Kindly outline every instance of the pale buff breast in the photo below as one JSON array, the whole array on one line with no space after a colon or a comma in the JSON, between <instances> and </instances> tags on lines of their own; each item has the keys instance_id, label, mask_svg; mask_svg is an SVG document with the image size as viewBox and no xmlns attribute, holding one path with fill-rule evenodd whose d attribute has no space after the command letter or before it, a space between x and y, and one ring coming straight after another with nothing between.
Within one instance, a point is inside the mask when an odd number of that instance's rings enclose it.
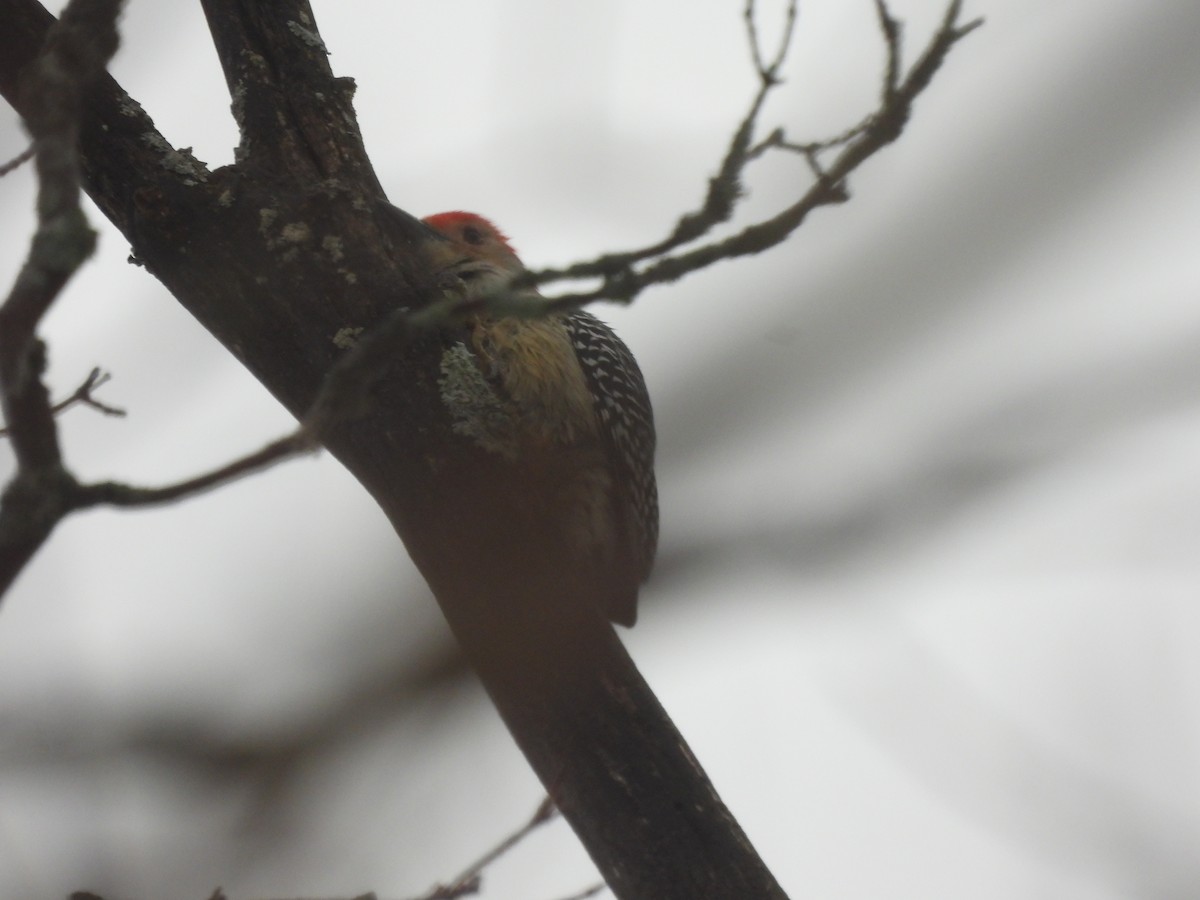
<instances>
[{"instance_id":1,"label":"pale buff breast","mask_svg":"<svg viewBox=\"0 0 1200 900\"><path fill-rule=\"evenodd\" d=\"M556 316L540 319L509 319L482 321L475 326L472 342L485 375L498 381L529 431L527 438L571 444L596 435L598 427L593 400L562 320Z\"/></svg>"}]
</instances>

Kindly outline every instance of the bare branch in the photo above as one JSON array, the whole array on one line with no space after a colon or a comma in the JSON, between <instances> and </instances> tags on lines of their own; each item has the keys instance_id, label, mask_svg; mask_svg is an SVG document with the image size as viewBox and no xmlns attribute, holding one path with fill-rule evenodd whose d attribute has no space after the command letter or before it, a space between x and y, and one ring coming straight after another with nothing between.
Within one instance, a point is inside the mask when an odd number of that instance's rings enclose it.
<instances>
[{"instance_id":1,"label":"bare branch","mask_svg":"<svg viewBox=\"0 0 1200 900\"><path fill-rule=\"evenodd\" d=\"M74 485L66 502L69 511L105 504L123 507L137 507L161 504L187 498L222 486L302 453L319 451L321 438L332 427L370 413L369 390L386 372L399 347L416 335L467 313L468 307L451 295L416 312L405 309L396 310L381 324L355 340L353 347L338 360L325 375L318 393L297 429L253 452L201 475L168 486L142 487L116 482L103 482L87 485Z\"/></svg>"},{"instance_id":2,"label":"bare branch","mask_svg":"<svg viewBox=\"0 0 1200 900\"><path fill-rule=\"evenodd\" d=\"M607 885L603 883L599 883L583 890L578 893L562 898L562 900L586 900L599 894L607 889Z\"/></svg>"},{"instance_id":3,"label":"bare branch","mask_svg":"<svg viewBox=\"0 0 1200 900\"><path fill-rule=\"evenodd\" d=\"M469 312L469 308L453 295L413 313L407 309L396 310L383 323L355 341L354 345L325 375L320 390L297 429L255 451L198 476L169 485L154 487L139 486L114 481L80 484L59 464L54 469L55 478L40 480L32 496L49 491L43 501L52 505L55 522L71 512L102 505L128 508L158 505L202 494L265 469L294 456L319 450L321 436L334 426L369 413L368 392L393 362L397 348L415 335L444 324ZM124 415L124 411L104 404L94 398L91 393L110 378L95 368L85 382L67 399L47 410L57 412L82 402L110 415ZM7 587L20 569L7 567L0 534L0 589Z\"/></svg>"},{"instance_id":4,"label":"bare branch","mask_svg":"<svg viewBox=\"0 0 1200 900\"><path fill-rule=\"evenodd\" d=\"M747 0L743 16L752 58L756 70L766 81L766 74L767 68L763 61L754 13L755 9L755 0Z\"/></svg>"},{"instance_id":5,"label":"bare branch","mask_svg":"<svg viewBox=\"0 0 1200 900\"><path fill-rule=\"evenodd\" d=\"M884 0L875 0L875 6L879 23L887 48L886 67L882 88L882 101L887 104L897 89L901 64L901 42L902 24L891 15Z\"/></svg>"},{"instance_id":6,"label":"bare branch","mask_svg":"<svg viewBox=\"0 0 1200 900\"><path fill-rule=\"evenodd\" d=\"M0 166L0 178L9 174L34 157L35 153L35 148L33 144L31 145L12 159Z\"/></svg>"},{"instance_id":7,"label":"bare branch","mask_svg":"<svg viewBox=\"0 0 1200 900\"><path fill-rule=\"evenodd\" d=\"M456 877L447 885L438 885L417 900L451 900L478 892L482 882L482 874L485 868L508 852L538 828L557 817L558 812L551 798L547 797L543 800L529 820L493 847ZM595 893L595 889L589 889L594 893L577 895L581 898L591 896Z\"/></svg>"},{"instance_id":8,"label":"bare branch","mask_svg":"<svg viewBox=\"0 0 1200 900\"><path fill-rule=\"evenodd\" d=\"M512 314L536 315L573 309L601 299L628 303L649 286L674 280L720 260L761 252L782 242L817 208L846 201L845 180L858 166L897 138L909 118L913 104L957 42L983 23L979 19L960 25L961 1L953 0L921 56L902 78L901 24L890 15L884 0L875 0L887 54L879 107L839 134L816 141L789 142L782 127L756 143L753 137L761 111L769 92L779 84L778 71L787 53L783 46L769 64L764 61L755 24L753 0L748 0L744 13L754 64L762 82L734 136L717 175L711 179L704 205L681 218L670 235L662 241L639 250L610 254L565 268L539 270L514 281L509 292L488 299L488 308ZM716 226L730 219L742 194L741 181L748 165L774 148L802 155L816 181L797 201L774 216L751 224L733 236L675 255L670 253L705 236ZM517 297L524 286L599 277L602 283L593 290L559 295L539 304ZM790 40L796 17L795 3L789 5L783 34ZM822 154L838 151L827 165L822 162Z\"/></svg>"},{"instance_id":9,"label":"bare branch","mask_svg":"<svg viewBox=\"0 0 1200 900\"><path fill-rule=\"evenodd\" d=\"M75 482L63 468L54 414L42 377L46 363L44 346L35 334L41 320L73 273L93 252L96 238L80 207L79 121L85 89L99 76L118 44L115 22L122 0L71 0L50 32L40 53L22 76L26 124L33 138L38 179L37 226L28 255L0 312L0 399L18 469L0 497L0 594L4 591L70 508L66 499Z\"/></svg>"},{"instance_id":10,"label":"bare branch","mask_svg":"<svg viewBox=\"0 0 1200 900\"><path fill-rule=\"evenodd\" d=\"M26 74L23 88L31 112L25 120L34 139L39 186L37 202L38 225L27 258L0 313L0 390L19 465L27 468L60 465L60 454L48 395L41 381L45 353L34 332L69 278L95 249L95 234L88 225L79 205L80 185L78 152L79 116L84 88L99 74L116 47L115 19L120 0L74 0L65 10L42 52Z\"/></svg>"},{"instance_id":11,"label":"bare branch","mask_svg":"<svg viewBox=\"0 0 1200 900\"><path fill-rule=\"evenodd\" d=\"M118 45L115 22L122 0L72 0L52 29L42 52L29 68L23 87L26 121L32 135L38 179L38 224L28 257L0 311L0 397L19 468L0 500L0 594L5 590L62 517L70 512L103 503L121 506L139 506L171 501L216 487L316 445L311 430L305 428L212 472L166 487L142 488L110 482L82 486L64 469L54 416L78 402L112 416L125 413L96 399L93 392L109 378L97 368L68 399L52 406L41 377L45 367L45 347L35 334L38 325L71 276L93 251L96 238L79 207L80 175L77 147L82 96Z\"/></svg>"},{"instance_id":12,"label":"bare branch","mask_svg":"<svg viewBox=\"0 0 1200 900\"><path fill-rule=\"evenodd\" d=\"M774 56L769 64L764 63L755 15L756 0L747 0L744 16L748 39L755 68L764 84L773 84L778 82L778 72L786 58L791 45L798 14L798 0L790 0L787 10L779 45Z\"/></svg>"},{"instance_id":13,"label":"bare branch","mask_svg":"<svg viewBox=\"0 0 1200 900\"><path fill-rule=\"evenodd\" d=\"M53 407L53 412L60 413L76 403L80 403L98 411L107 416L122 417L126 416L126 410L99 401L94 395L94 391L112 379L110 374L97 367L92 369L84 383L69 397Z\"/></svg>"},{"instance_id":14,"label":"bare branch","mask_svg":"<svg viewBox=\"0 0 1200 900\"><path fill-rule=\"evenodd\" d=\"M93 368L87 378L71 395L55 404L51 408L51 413L56 416L64 412L76 404L81 404L94 409L108 416L123 417L127 414L125 410L103 403L94 396L95 390L112 379L110 374L103 372L98 368ZM0 436L5 436L10 432L7 426L0 428Z\"/></svg>"},{"instance_id":15,"label":"bare branch","mask_svg":"<svg viewBox=\"0 0 1200 900\"><path fill-rule=\"evenodd\" d=\"M301 428L291 434L272 442L257 451L207 473L170 485L159 487L137 487L116 482L102 482L85 485L77 485L70 495L70 511L104 504L122 507L138 507L162 504L203 493L268 467L282 460L306 451L314 451L318 448L312 441L307 431Z\"/></svg>"},{"instance_id":16,"label":"bare branch","mask_svg":"<svg viewBox=\"0 0 1200 900\"><path fill-rule=\"evenodd\" d=\"M632 300L632 295L626 297L624 282L631 275L634 264L666 253L702 237L717 225L729 220L742 194L741 176L748 161L757 118L770 91L780 83L777 72L786 57L797 15L797 2L789 3L781 46L769 66L763 63L753 16L754 2L747 2L745 15L755 66L760 78L760 85L742 121L736 129L717 173L711 180L704 200L699 208L680 217L670 235L657 243L638 250L604 255L595 260L576 264L560 270L549 269L534 273L514 282L513 287L602 276L605 285L589 299Z\"/></svg>"},{"instance_id":17,"label":"bare branch","mask_svg":"<svg viewBox=\"0 0 1200 900\"><path fill-rule=\"evenodd\" d=\"M353 347L326 373L316 397L296 430L249 454L206 473L171 485L156 487L139 487L117 482L106 482L77 486L72 493L71 509L80 509L103 504L125 507L151 506L187 498L222 486L302 453L318 451L322 435L331 427L369 413L368 391L386 371L400 345L422 329L444 323L456 305L448 300L414 314L406 309L397 310L381 324L356 340Z\"/></svg>"},{"instance_id":18,"label":"bare branch","mask_svg":"<svg viewBox=\"0 0 1200 900\"><path fill-rule=\"evenodd\" d=\"M70 396L51 407L53 413L58 414L77 404L82 404L98 411L107 416L122 417L126 416L126 411L120 408L109 405L97 399L93 394L97 389L111 380L111 375L95 366L91 371L85 381Z\"/></svg>"}]
</instances>

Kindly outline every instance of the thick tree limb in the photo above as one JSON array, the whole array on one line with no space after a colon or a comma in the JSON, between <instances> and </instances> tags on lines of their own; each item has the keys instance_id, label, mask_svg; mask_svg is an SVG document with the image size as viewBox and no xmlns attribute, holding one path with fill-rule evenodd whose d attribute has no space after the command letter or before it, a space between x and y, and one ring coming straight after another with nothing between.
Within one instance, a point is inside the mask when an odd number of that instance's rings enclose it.
<instances>
[{"instance_id":1,"label":"thick tree limb","mask_svg":"<svg viewBox=\"0 0 1200 900\"><path fill-rule=\"evenodd\" d=\"M246 170L285 172L296 181L306 176L316 183L329 179L352 180L372 196L383 197L384 192L376 179L356 124L352 101L355 85L352 78L334 78L327 59L328 54L307 4L289 3L282 15L253 1L201 0L227 82L241 139L234 158ZM285 111L288 127L279 127L279 112Z\"/></svg>"}]
</instances>

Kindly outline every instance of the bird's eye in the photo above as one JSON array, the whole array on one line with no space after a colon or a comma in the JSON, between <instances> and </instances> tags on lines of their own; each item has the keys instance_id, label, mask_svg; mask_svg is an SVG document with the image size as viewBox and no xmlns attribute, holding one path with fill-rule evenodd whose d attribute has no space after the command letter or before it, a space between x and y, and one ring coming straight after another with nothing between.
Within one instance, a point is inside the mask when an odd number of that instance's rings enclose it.
<instances>
[{"instance_id":1,"label":"bird's eye","mask_svg":"<svg viewBox=\"0 0 1200 900\"><path fill-rule=\"evenodd\" d=\"M484 242L485 236L482 230L472 225L468 225L463 229L462 236L466 243L477 246Z\"/></svg>"}]
</instances>

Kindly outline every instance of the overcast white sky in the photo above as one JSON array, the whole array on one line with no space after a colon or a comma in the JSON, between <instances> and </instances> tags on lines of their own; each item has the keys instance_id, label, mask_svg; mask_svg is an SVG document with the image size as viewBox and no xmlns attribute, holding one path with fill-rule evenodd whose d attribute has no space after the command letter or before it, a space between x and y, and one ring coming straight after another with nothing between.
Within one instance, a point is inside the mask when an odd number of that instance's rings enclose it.
<instances>
[{"instance_id":1,"label":"overcast white sky","mask_svg":"<svg viewBox=\"0 0 1200 900\"><path fill-rule=\"evenodd\" d=\"M1200 280L1200 4L1188 2L969 0L988 25L957 49L899 143L860 171L848 205L818 212L786 246L648 293L630 310L603 309L641 359L657 407L663 511L662 561L628 645L774 873L793 897L1104 900L1195 897L1200 889ZM88 513L64 524L0 607L0 897L60 897L84 887L111 897L198 900L220 883L232 896L411 895L454 873L537 805L539 789L480 690L456 670L442 619L383 517L333 460L297 460L247 482L166 510ZM657 238L698 198L755 86L735 0L313 3L336 72L358 79L357 107L377 169L393 201L416 214L467 207L495 218L531 265L561 263ZM221 462L287 430L286 414L147 274L126 264L127 243L105 226L99 255L46 320L56 392L69 393L95 364L114 372L103 398L130 410L124 421L75 410L61 420L70 463L81 476L161 483ZM214 166L230 162L236 133L198 3L131 0L114 72L169 138ZM856 122L872 100L883 55L869 0L807 0L787 77L763 121L814 138ZM484 895L497 900L562 897L596 876L561 822L499 866ZM0 283L9 284L25 251L34 187L26 169L0 182ZM801 189L803 165L779 158L751 178L747 215L776 208ZM915 49L942 10L935 0L895 0ZM0 156L24 146L15 116L0 110Z\"/></svg>"}]
</instances>

